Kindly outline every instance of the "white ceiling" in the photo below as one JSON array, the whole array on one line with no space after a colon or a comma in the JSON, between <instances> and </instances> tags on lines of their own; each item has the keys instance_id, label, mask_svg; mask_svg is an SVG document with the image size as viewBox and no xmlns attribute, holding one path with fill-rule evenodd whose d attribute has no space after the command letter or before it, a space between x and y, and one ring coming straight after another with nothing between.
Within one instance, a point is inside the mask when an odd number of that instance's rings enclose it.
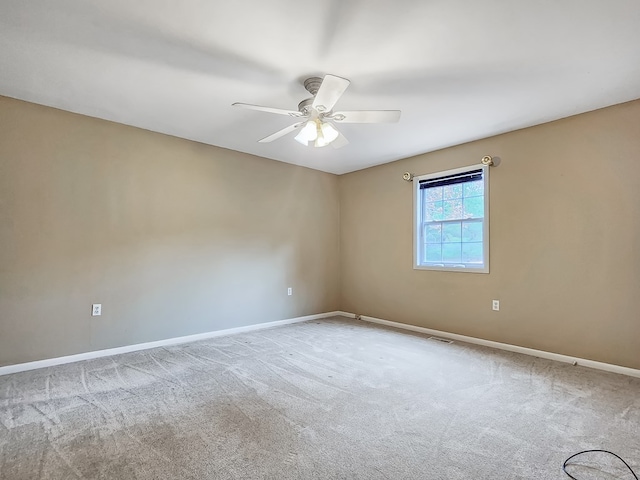
<instances>
[{"instance_id":1,"label":"white ceiling","mask_svg":"<svg viewBox=\"0 0 640 480\"><path fill-rule=\"evenodd\" d=\"M640 0L328 0L312 2L303 0L152 0L1 0L0 5L0 94L295 164L339 174L607 106L640 97ZM335 109L402 109L399 124L338 125L351 144L341 149L303 147L290 135L267 145L256 141L293 122L287 117L231 107L236 101L296 110L298 102L310 96L302 86L303 78L327 73L346 77L353 82Z\"/></svg>"}]
</instances>

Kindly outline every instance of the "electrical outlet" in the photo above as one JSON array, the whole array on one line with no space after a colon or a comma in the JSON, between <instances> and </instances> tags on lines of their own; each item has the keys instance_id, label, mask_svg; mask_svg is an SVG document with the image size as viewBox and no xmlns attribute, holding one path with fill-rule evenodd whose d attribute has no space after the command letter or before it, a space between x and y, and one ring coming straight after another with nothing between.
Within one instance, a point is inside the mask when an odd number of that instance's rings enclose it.
<instances>
[{"instance_id":1,"label":"electrical outlet","mask_svg":"<svg viewBox=\"0 0 640 480\"><path fill-rule=\"evenodd\" d=\"M497 311L501 310L500 309L500 304L499 300L493 300L492 303L492 310Z\"/></svg>"},{"instance_id":2,"label":"electrical outlet","mask_svg":"<svg viewBox=\"0 0 640 480\"><path fill-rule=\"evenodd\" d=\"M92 316L101 316L101 304L93 304L92 307Z\"/></svg>"},{"instance_id":3,"label":"electrical outlet","mask_svg":"<svg viewBox=\"0 0 640 480\"><path fill-rule=\"evenodd\" d=\"M287 295L290 296L292 295L292 287L288 287L287 291Z\"/></svg>"}]
</instances>

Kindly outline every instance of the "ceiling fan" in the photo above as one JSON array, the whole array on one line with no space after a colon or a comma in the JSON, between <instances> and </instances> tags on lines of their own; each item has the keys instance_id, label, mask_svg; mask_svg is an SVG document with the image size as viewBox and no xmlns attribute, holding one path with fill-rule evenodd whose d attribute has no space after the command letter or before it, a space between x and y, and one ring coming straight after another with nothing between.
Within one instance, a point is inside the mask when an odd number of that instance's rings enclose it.
<instances>
[{"instance_id":1,"label":"ceiling fan","mask_svg":"<svg viewBox=\"0 0 640 480\"><path fill-rule=\"evenodd\" d=\"M326 74L324 78L316 77L307 78L304 82L304 87L313 96L299 103L297 111L262 106L242 103L233 103L233 106L294 117L301 120L258 141L262 143L268 143L292 132L298 130L295 140L306 146L323 147L330 144L335 148L339 148L348 144L348 140L336 129L333 123L391 123L399 121L401 110L374 110L332 111L335 105L350 84L349 80L334 75Z\"/></svg>"}]
</instances>

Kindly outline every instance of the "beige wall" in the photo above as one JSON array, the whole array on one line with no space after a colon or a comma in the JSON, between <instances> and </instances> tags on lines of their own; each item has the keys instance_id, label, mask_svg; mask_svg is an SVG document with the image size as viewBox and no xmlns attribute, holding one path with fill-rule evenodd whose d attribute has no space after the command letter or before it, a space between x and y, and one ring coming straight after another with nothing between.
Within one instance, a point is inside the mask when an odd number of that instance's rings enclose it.
<instances>
[{"instance_id":1,"label":"beige wall","mask_svg":"<svg viewBox=\"0 0 640 480\"><path fill-rule=\"evenodd\" d=\"M340 176L342 310L476 337L632 367L640 369L640 100L563 120ZM501 164L490 171L490 274L422 271L412 269L412 185L401 178L404 171L422 174L478 163L485 154L501 157ZM500 299L500 312L491 311L491 299Z\"/></svg>"},{"instance_id":2,"label":"beige wall","mask_svg":"<svg viewBox=\"0 0 640 480\"><path fill-rule=\"evenodd\" d=\"M0 96L0 365L16 363L335 310L339 307L339 197L336 176L6 98ZM92 318L90 312L91 303L103 304L103 316ZM295 295L287 297L286 287L293 286Z\"/></svg>"},{"instance_id":3,"label":"beige wall","mask_svg":"<svg viewBox=\"0 0 640 480\"><path fill-rule=\"evenodd\" d=\"M355 313L632 367L640 369L640 101L634 102L337 177L327 174L1 97L0 100L0 366L15 363L341 309ZM491 273L487 275L412 270L412 187L400 178L404 171L422 174L476 163L486 153L502 158L501 164L491 170ZM103 317L90 317L90 304L103 303ZM490 311L493 298L501 300L501 312ZM286 297L286 286L294 286L294 296Z\"/></svg>"}]
</instances>

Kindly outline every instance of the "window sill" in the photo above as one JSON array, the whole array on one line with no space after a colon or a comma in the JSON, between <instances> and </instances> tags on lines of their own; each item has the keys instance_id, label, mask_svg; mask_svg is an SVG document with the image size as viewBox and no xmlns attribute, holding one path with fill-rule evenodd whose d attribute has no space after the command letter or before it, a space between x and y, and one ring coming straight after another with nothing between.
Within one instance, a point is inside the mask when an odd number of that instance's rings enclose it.
<instances>
[{"instance_id":1,"label":"window sill","mask_svg":"<svg viewBox=\"0 0 640 480\"><path fill-rule=\"evenodd\" d=\"M483 273L488 274L489 270L488 266L478 268L464 267L458 267L436 266L414 265L414 270L420 270L443 271L465 273Z\"/></svg>"}]
</instances>

